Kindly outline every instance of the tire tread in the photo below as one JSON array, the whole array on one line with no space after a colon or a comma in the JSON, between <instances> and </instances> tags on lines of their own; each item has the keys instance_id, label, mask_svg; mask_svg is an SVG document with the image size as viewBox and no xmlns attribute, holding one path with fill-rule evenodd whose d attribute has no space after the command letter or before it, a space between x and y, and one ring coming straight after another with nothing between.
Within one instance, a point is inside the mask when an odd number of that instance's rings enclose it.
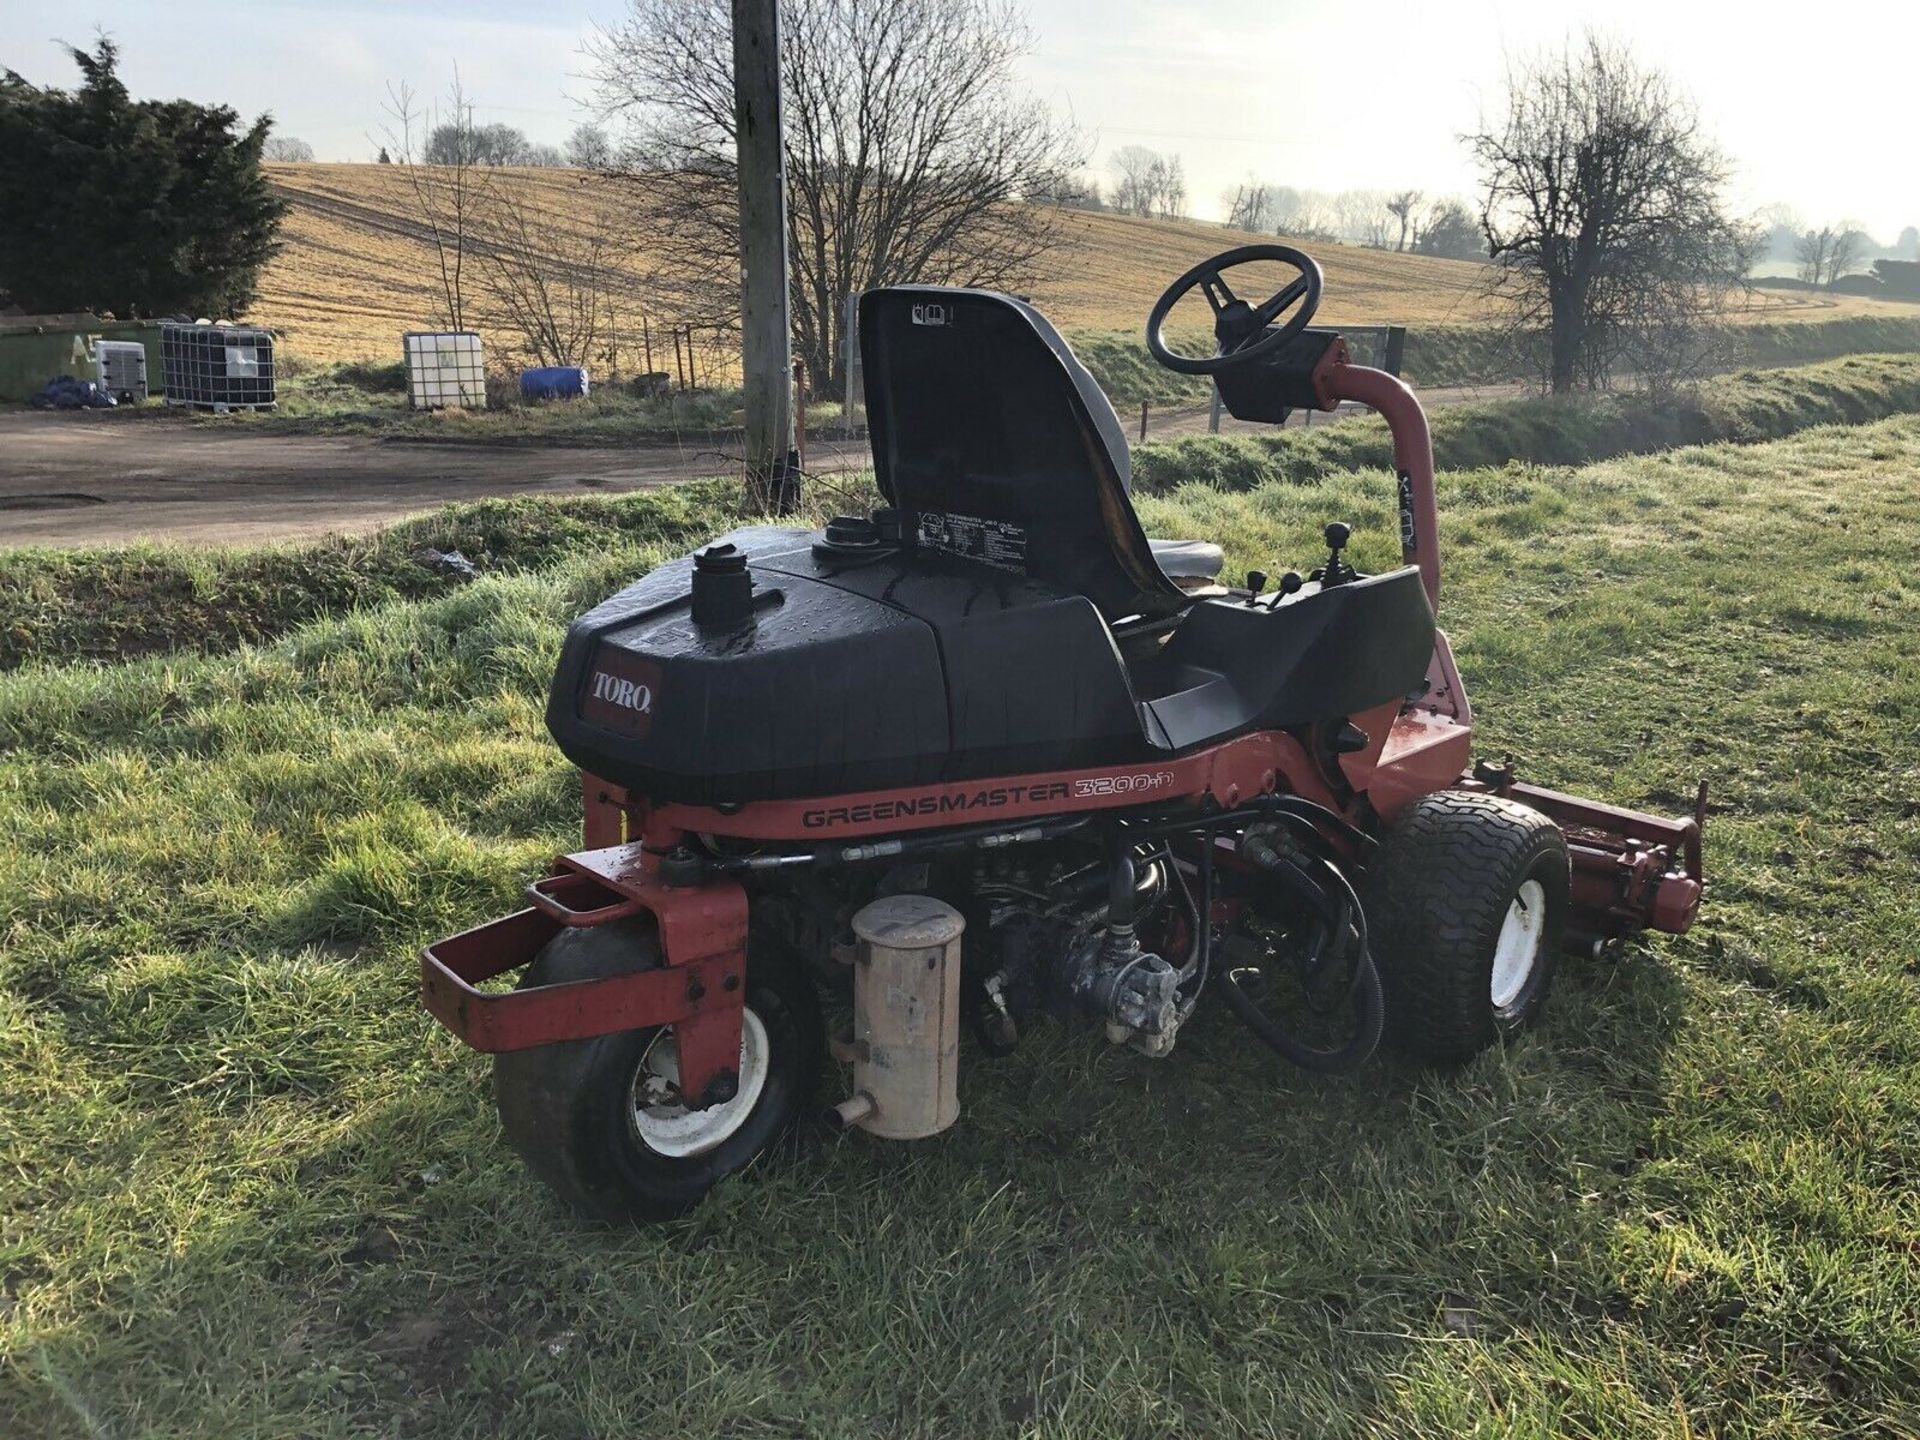
<instances>
[{"instance_id":1,"label":"tire tread","mask_svg":"<svg viewBox=\"0 0 1920 1440\"><path fill-rule=\"evenodd\" d=\"M1539 966L1550 967L1560 939L1551 918L1564 915L1567 877L1565 843L1557 826L1544 814L1509 800L1472 792L1439 790L1413 803L1391 828L1368 873L1365 895L1372 946L1387 992L1387 1031L1398 1048L1443 1064L1465 1060L1495 1041L1504 1026L1489 1001L1484 971L1490 970L1492 938L1497 936L1514 891L1549 852L1559 855L1559 885L1549 888L1550 921ZM1506 1025L1521 1025L1538 1010L1547 977L1543 970L1529 1005Z\"/></svg>"}]
</instances>

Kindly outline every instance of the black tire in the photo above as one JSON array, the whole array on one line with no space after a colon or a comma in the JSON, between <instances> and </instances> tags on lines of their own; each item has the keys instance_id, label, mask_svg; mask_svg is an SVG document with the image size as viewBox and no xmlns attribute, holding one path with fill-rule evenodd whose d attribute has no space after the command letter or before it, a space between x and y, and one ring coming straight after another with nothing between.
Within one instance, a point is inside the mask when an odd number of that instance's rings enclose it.
<instances>
[{"instance_id":1,"label":"black tire","mask_svg":"<svg viewBox=\"0 0 1920 1440\"><path fill-rule=\"evenodd\" d=\"M756 953L749 958L746 1001L768 1038L768 1071L764 1087L739 1127L713 1148L695 1155L671 1156L648 1147L631 1118L630 1087L657 1028L498 1054L494 1060L494 1098L508 1140L536 1176L581 1213L606 1220L644 1223L670 1220L692 1209L720 1180L745 1168L782 1143L813 1096L821 1064L822 1025L816 993L800 967ZM656 929L648 917L589 928L565 930L546 946L521 978L519 989L653 969L661 964Z\"/></svg>"},{"instance_id":2,"label":"black tire","mask_svg":"<svg viewBox=\"0 0 1920 1440\"><path fill-rule=\"evenodd\" d=\"M1363 893L1374 954L1385 993L1387 1035L1396 1048L1433 1063L1460 1063L1534 1020L1544 1004L1566 922L1571 878L1565 840L1557 826L1543 814L1511 801L1467 792L1444 791L1422 797L1397 818L1369 870ZM1529 882L1538 884L1545 917L1529 969L1514 994L1496 999L1495 954L1507 916Z\"/></svg>"}]
</instances>

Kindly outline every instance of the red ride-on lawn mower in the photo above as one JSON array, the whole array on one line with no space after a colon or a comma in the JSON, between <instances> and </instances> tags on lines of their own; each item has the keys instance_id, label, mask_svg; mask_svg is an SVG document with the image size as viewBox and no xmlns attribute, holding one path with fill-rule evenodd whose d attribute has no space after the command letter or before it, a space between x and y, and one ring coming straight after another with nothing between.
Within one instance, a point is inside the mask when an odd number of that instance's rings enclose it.
<instances>
[{"instance_id":1,"label":"red ride-on lawn mower","mask_svg":"<svg viewBox=\"0 0 1920 1440\"><path fill-rule=\"evenodd\" d=\"M986 1054L1005 1053L1038 1016L1090 1024L1148 1056L1166 1057L1209 984L1264 1042L1298 1064L1328 1072L1363 1064L1381 1039L1437 1063L1463 1060L1539 1013L1559 949L1590 953L1643 928L1685 932L1701 899L1700 823L1633 813L1519 784L1509 766L1470 765L1471 709L1435 611L1441 579L1432 454L1422 407L1394 376L1352 364L1341 336L1309 325L1321 294L1319 267L1299 251L1268 244L1225 252L1180 277L1154 307L1147 342L1161 364L1213 378L1234 416L1277 423L1292 409L1357 401L1384 414L1395 440L1403 568L1365 576L1346 561L1347 526L1326 526L1327 556L1308 576L1221 586L1218 546L1149 540L1130 503L1128 449L1111 407L1052 326L1020 300L979 290L897 286L864 295L859 316L877 483L886 507L816 530L744 528L648 575L572 624L550 696L549 728L585 776L585 846L528 888L529 908L431 946L422 962L425 1005L467 1044L494 1054L497 1107L514 1148L567 1201L601 1216L656 1220L680 1213L777 1142L814 1095L824 1039L817 984L851 981L853 1026L832 1048L854 1071L838 1120L893 1139L931 1135L954 1122L961 1018ZM1173 304L1197 288L1213 307L1217 354L1175 355L1161 333ZM1258 307L1236 298L1225 272L1251 260L1285 261L1299 276ZM521 968L512 992L476 988Z\"/></svg>"}]
</instances>

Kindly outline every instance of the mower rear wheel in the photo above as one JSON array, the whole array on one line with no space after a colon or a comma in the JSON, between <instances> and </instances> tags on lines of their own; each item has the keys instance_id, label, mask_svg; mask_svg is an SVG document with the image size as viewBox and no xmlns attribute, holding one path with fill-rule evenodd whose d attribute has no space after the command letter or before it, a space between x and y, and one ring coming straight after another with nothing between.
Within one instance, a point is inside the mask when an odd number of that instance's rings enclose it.
<instances>
[{"instance_id":1,"label":"mower rear wheel","mask_svg":"<svg viewBox=\"0 0 1920 1440\"><path fill-rule=\"evenodd\" d=\"M814 1091L821 1060L822 1024L813 985L799 968L755 954L749 956L739 1084L734 1099L700 1111L678 1104L678 1069L671 1025L495 1055L495 1102L508 1140L530 1169L563 1199L581 1212L611 1221L654 1222L675 1218L694 1207L718 1181L746 1167L783 1141ZM662 963L654 922L645 917L590 928L565 930L546 946L521 978L519 989L651 970Z\"/></svg>"},{"instance_id":2,"label":"mower rear wheel","mask_svg":"<svg viewBox=\"0 0 1920 1440\"><path fill-rule=\"evenodd\" d=\"M1483 794L1443 791L1425 796L1407 809L1391 828L1368 874L1364 895L1374 953L1386 996L1387 1033L1397 1048L1434 1063L1459 1063L1533 1020L1544 1005L1567 914L1570 877L1565 837L1547 816L1514 802Z\"/></svg>"}]
</instances>

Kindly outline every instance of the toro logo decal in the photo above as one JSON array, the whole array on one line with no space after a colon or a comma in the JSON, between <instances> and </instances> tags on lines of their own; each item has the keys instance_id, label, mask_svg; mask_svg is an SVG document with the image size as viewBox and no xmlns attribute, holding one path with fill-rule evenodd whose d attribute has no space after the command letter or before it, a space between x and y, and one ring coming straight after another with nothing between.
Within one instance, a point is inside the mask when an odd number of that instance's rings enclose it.
<instances>
[{"instance_id":1,"label":"toro logo decal","mask_svg":"<svg viewBox=\"0 0 1920 1440\"><path fill-rule=\"evenodd\" d=\"M638 739L649 731L660 690L660 668L654 661L604 648L594 659L585 677L581 694L580 717L596 725Z\"/></svg>"},{"instance_id":2,"label":"toro logo decal","mask_svg":"<svg viewBox=\"0 0 1920 1440\"><path fill-rule=\"evenodd\" d=\"M592 677L592 697L650 716L652 708L652 694L649 686L613 676L603 671L595 671Z\"/></svg>"}]
</instances>

